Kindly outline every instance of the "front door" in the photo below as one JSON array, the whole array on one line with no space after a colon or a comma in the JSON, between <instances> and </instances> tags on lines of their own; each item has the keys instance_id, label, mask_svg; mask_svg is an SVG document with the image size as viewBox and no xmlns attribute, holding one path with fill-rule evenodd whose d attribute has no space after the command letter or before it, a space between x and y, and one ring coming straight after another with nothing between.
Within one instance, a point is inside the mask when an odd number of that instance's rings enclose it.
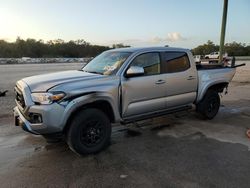
<instances>
[{"instance_id":1,"label":"front door","mask_svg":"<svg viewBox=\"0 0 250 188\"><path fill-rule=\"evenodd\" d=\"M165 98L164 87L165 81L160 73L161 62L160 57L160 53L156 52L149 52L151 53L146 53L139 55L131 62L130 66L139 66L144 68L145 74L140 76L129 78L124 78L121 83L122 87L122 116L126 118L126 117L130 117L138 115L141 115L158 111L164 109L165 105Z\"/></svg>"}]
</instances>

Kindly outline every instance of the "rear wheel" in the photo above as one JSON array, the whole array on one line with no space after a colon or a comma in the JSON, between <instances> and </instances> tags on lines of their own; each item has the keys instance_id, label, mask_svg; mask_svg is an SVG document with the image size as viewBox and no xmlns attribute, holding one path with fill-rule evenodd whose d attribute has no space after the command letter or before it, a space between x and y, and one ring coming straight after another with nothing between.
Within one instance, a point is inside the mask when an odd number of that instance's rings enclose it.
<instances>
[{"instance_id":1,"label":"rear wheel","mask_svg":"<svg viewBox=\"0 0 250 188\"><path fill-rule=\"evenodd\" d=\"M216 115L218 112L220 105L220 98L218 92L217 92L213 90L208 90L206 94L202 100L202 101L197 104L197 111L206 119L213 119Z\"/></svg>"},{"instance_id":2,"label":"rear wheel","mask_svg":"<svg viewBox=\"0 0 250 188\"><path fill-rule=\"evenodd\" d=\"M67 142L70 148L77 153L81 155L84 154L96 153L100 151L104 148L107 147L110 142L111 130L111 125L109 120L107 116L101 111L97 109L91 108L93 109L84 109L77 113L73 119L67 134Z\"/></svg>"}]
</instances>

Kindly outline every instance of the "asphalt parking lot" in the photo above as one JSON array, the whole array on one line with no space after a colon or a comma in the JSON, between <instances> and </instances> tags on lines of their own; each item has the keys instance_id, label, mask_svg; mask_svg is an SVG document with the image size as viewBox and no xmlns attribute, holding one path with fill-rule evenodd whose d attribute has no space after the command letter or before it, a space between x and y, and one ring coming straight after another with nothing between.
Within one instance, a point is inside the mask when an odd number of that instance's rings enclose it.
<instances>
[{"instance_id":1,"label":"asphalt parking lot","mask_svg":"<svg viewBox=\"0 0 250 188\"><path fill-rule=\"evenodd\" d=\"M82 65L74 63L69 64L65 64L15 65L0 65L0 90L8 89L7 97L0 97L0 177L1 187L250 187L250 139L246 137L246 131L250 126L250 86L249 73L243 69L236 76L229 89L229 95L223 97L219 113L213 120L204 121L193 111L156 118L141 122L137 126L129 125L141 134L134 134L120 126L114 126L111 144L108 149L95 155L89 155L81 157L72 152L65 143L47 144L43 138L23 132L20 128L13 125L12 112L14 105L14 97L13 88L16 81L22 77L61 70L79 69Z\"/></svg>"}]
</instances>

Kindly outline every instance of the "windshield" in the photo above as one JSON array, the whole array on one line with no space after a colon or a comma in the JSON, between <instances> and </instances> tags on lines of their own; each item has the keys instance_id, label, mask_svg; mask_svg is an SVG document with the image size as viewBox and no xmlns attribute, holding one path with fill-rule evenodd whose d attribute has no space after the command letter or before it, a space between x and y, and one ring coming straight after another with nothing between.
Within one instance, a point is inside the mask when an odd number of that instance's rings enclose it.
<instances>
[{"instance_id":1,"label":"windshield","mask_svg":"<svg viewBox=\"0 0 250 188\"><path fill-rule=\"evenodd\" d=\"M99 74L108 75L112 75L116 73L119 69L121 66L129 56L132 53L130 52L118 52L106 51L108 52L104 52L95 58L86 65L82 70L87 72Z\"/></svg>"}]
</instances>

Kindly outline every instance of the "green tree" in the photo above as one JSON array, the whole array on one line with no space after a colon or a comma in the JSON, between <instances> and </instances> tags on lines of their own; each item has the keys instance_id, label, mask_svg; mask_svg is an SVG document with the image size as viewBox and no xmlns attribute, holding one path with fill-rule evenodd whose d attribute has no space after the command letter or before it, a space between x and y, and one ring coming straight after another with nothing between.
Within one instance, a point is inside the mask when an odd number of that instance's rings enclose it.
<instances>
[{"instance_id":1,"label":"green tree","mask_svg":"<svg viewBox=\"0 0 250 188\"><path fill-rule=\"evenodd\" d=\"M12 57L16 58L25 57L31 57L35 58L40 57L91 57L95 56L103 51L110 49L110 48L106 46L92 45L84 40L80 39L75 41L72 40L68 42L63 41L62 39L50 40L46 43L42 40L37 40L29 38L26 40L24 40L19 37L17 37L16 41L11 43L12 42L7 42L3 40L0 40L0 57L3 58Z\"/></svg>"},{"instance_id":2,"label":"green tree","mask_svg":"<svg viewBox=\"0 0 250 188\"><path fill-rule=\"evenodd\" d=\"M230 43L226 43L225 46L225 52L227 52L229 56L249 56L250 54L250 46L245 44L246 43L238 43L234 41L235 42ZM208 54L212 52L219 51L219 46L214 44L212 41L208 40L208 41L206 44L200 45L193 49L192 50L193 54L196 55L204 55Z\"/></svg>"},{"instance_id":3,"label":"green tree","mask_svg":"<svg viewBox=\"0 0 250 188\"><path fill-rule=\"evenodd\" d=\"M112 48L116 49L114 48L121 48L132 47L128 45L124 45L123 43L119 43L118 44L114 44L113 43Z\"/></svg>"},{"instance_id":4,"label":"green tree","mask_svg":"<svg viewBox=\"0 0 250 188\"><path fill-rule=\"evenodd\" d=\"M214 44L212 41L208 40L206 44L200 45L197 47L193 49L192 50L193 54L196 55L204 55L208 54L212 52L218 51L219 50L219 46Z\"/></svg>"}]
</instances>

